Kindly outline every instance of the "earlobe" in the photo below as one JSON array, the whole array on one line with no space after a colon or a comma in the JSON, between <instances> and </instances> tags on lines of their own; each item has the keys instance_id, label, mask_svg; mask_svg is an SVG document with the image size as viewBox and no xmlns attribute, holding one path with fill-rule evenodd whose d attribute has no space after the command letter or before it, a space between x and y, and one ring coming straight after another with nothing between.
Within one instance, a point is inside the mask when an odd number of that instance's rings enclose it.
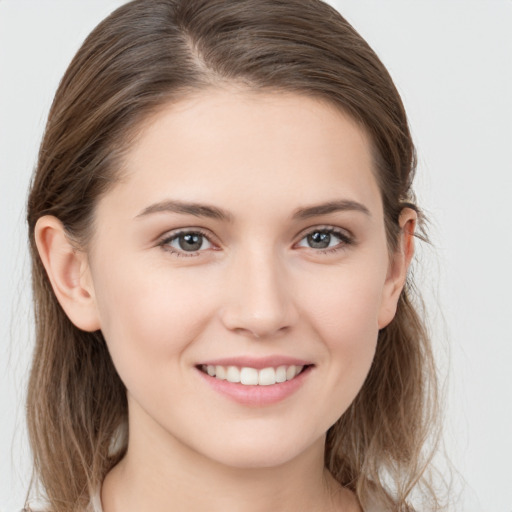
<instances>
[{"instance_id":1,"label":"earlobe","mask_svg":"<svg viewBox=\"0 0 512 512\"><path fill-rule=\"evenodd\" d=\"M399 220L400 232L397 250L393 255L389 267L388 274L386 278L378 321L378 328L381 329L387 326L391 322L395 315L399 298L405 284L407 276L407 272L414 254L414 236L417 219L417 212L410 208L404 208L401 213Z\"/></svg>"},{"instance_id":2,"label":"earlobe","mask_svg":"<svg viewBox=\"0 0 512 512\"><path fill-rule=\"evenodd\" d=\"M94 292L86 255L85 253L77 250L70 241L62 224L56 217L47 215L38 219L34 232L37 248L55 294L60 304L71 321L77 327L86 331L94 331L99 329L100 325L94 296Z\"/></svg>"}]
</instances>

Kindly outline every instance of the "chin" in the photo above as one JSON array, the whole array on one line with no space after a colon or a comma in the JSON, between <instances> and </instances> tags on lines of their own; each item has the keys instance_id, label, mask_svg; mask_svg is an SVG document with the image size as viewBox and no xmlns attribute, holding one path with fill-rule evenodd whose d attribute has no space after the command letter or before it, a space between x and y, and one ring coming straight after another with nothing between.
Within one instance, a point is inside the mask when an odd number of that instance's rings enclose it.
<instances>
[{"instance_id":1,"label":"chin","mask_svg":"<svg viewBox=\"0 0 512 512\"><path fill-rule=\"evenodd\" d=\"M234 439L228 444L223 443L218 446L206 448L201 451L203 455L225 466L238 469L262 469L275 468L286 464L300 457L308 457L312 450L321 452L323 458L323 449L325 441L325 435L310 442L304 438L298 439L291 436L266 436L262 435L254 439Z\"/></svg>"}]
</instances>

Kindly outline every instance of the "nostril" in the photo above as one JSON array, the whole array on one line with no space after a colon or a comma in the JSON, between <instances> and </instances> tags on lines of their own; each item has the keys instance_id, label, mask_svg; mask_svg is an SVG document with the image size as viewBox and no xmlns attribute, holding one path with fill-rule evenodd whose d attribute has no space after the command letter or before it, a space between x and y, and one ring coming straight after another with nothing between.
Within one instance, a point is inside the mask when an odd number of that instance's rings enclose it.
<instances>
[{"instance_id":1,"label":"nostril","mask_svg":"<svg viewBox=\"0 0 512 512\"><path fill-rule=\"evenodd\" d=\"M234 284L228 292L230 296L227 303L219 311L219 316L224 326L231 331L241 335L250 337L255 340L272 336L286 332L298 321L299 316L292 297L288 294L286 285L279 286L276 282L272 285L267 282L271 279L263 278L257 282L251 284L247 283L242 287L238 284Z\"/></svg>"}]
</instances>

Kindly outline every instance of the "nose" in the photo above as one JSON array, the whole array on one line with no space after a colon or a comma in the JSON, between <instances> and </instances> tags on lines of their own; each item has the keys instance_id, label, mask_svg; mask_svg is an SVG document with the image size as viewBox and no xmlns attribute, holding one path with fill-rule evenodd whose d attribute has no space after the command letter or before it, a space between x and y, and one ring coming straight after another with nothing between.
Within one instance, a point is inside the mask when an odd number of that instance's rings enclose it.
<instances>
[{"instance_id":1,"label":"nose","mask_svg":"<svg viewBox=\"0 0 512 512\"><path fill-rule=\"evenodd\" d=\"M237 333L255 338L267 338L289 330L297 321L298 315L294 300L293 286L281 261L268 251L252 250L245 251L238 256L231 268L225 291L227 299L221 312L221 320L226 328Z\"/></svg>"}]
</instances>

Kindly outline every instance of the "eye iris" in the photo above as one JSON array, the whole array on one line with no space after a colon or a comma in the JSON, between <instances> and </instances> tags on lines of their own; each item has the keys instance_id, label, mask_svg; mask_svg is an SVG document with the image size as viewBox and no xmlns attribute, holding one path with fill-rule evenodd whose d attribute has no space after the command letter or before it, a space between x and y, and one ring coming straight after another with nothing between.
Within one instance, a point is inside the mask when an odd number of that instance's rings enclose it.
<instances>
[{"instance_id":1,"label":"eye iris","mask_svg":"<svg viewBox=\"0 0 512 512\"><path fill-rule=\"evenodd\" d=\"M201 234L193 233L185 234L179 236L178 242L181 249L185 251L195 251L200 249L202 245L203 237Z\"/></svg>"},{"instance_id":2,"label":"eye iris","mask_svg":"<svg viewBox=\"0 0 512 512\"><path fill-rule=\"evenodd\" d=\"M329 247L331 239L330 233L322 232L314 232L307 236L307 240L310 247L315 248L325 248Z\"/></svg>"}]
</instances>

